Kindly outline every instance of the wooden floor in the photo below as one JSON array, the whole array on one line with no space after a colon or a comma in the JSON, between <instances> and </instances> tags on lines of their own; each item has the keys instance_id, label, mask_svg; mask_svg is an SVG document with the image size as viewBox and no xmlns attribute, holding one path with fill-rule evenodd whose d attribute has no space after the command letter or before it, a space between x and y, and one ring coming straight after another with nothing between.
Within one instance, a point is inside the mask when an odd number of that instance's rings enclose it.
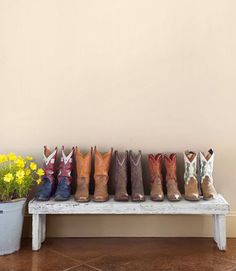
<instances>
[{"instance_id":1,"label":"wooden floor","mask_svg":"<svg viewBox=\"0 0 236 271\"><path fill-rule=\"evenodd\" d=\"M137 271L142 270L153 271L180 271L236 271L236 239L228 239L228 248L226 252L219 251L211 238L72 238L60 238L55 239L47 239L39 252L31 252L31 239L24 239L22 242L22 249L18 252L11 255L4 256L0 256L0 271L57 271L61 270L74 271L128 271L132 270Z\"/></svg>"}]
</instances>

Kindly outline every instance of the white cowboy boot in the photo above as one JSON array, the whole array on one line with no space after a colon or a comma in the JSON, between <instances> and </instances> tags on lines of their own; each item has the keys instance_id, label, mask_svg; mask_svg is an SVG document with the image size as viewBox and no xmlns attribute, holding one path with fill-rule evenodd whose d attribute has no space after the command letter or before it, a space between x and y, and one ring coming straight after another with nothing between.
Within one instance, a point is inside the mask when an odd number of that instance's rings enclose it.
<instances>
[{"instance_id":1,"label":"white cowboy boot","mask_svg":"<svg viewBox=\"0 0 236 271\"><path fill-rule=\"evenodd\" d=\"M213 175L212 177L213 171L214 157L214 153L212 149L210 149L206 156L204 153L200 152L200 176L201 186L204 200L205 199L206 200L210 199L215 198L217 197L217 193L213 184Z\"/></svg>"}]
</instances>

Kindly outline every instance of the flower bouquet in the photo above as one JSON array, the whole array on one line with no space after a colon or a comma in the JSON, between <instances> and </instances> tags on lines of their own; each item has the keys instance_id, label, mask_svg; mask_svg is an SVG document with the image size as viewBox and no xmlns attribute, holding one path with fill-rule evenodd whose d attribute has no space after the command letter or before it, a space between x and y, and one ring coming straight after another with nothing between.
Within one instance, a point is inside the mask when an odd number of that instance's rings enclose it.
<instances>
[{"instance_id":1,"label":"flower bouquet","mask_svg":"<svg viewBox=\"0 0 236 271\"><path fill-rule=\"evenodd\" d=\"M4 154L0 154L0 234L0 255L8 254L13 252L19 250L22 231L23 220L24 216L24 211L26 203L26 199L32 186L35 184L40 184L41 178L44 174L43 170L37 166L32 157L28 156L24 158L21 156L17 156L13 153L9 153L8 155Z\"/></svg>"}]
</instances>

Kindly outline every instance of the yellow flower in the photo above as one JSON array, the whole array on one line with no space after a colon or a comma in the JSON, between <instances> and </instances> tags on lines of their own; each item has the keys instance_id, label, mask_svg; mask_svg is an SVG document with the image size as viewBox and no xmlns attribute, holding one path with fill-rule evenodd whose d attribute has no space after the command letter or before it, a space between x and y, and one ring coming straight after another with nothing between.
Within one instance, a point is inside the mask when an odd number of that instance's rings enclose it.
<instances>
[{"instance_id":1,"label":"yellow flower","mask_svg":"<svg viewBox=\"0 0 236 271\"><path fill-rule=\"evenodd\" d=\"M33 162L31 162L30 165L31 170L36 170L37 169L37 165Z\"/></svg>"},{"instance_id":2,"label":"yellow flower","mask_svg":"<svg viewBox=\"0 0 236 271\"><path fill-rule=\"evenodd\" d=\"M3 154L1 154L0 157L0 163L6 162L8 160L7 155Z\"/></svg>"},{"instance_id":3,"label":"yellow flower","mask_svg":"<svg viewBox=\"0 0 236 271\"><path fill-rule=\"evenodd\" d=\"M23 158L22 157L18 157L15 161L15 162L17 166L17 167L22 168L24 168L25 164L25 162Z\"/></svg>"},{"instance_id":4,"label":"yellow flower","mask_svg":"<svg viewBox=\"0 0 236 271\"><path fill-rule=\"evenodd\" d=\"M28 176L31 174L31 170L29 169L28 168L25 172L25 175Z\"/></svg>"},{"instance_id":5,"label":"yellow flower","mask_svg":"<svg viewBox=\"0 0 236 271\"><path fill-rule=\"evenodd\" d=\"M40 168L37 170L37 174L40 176L43 176L44 174L44 170Z\"/></svg>"},{"instance_id":6,"label":"yellow flower","mask_svg":"<svg viewBox=\"0 0 236 271\"><path fill-rule=\"evenodd\" d=\"M41 182L41 178L40 178L36 180L37 184L39 185Z\"/></svg>"},{"instance_id":7,"label":"yellow flower","mask_svg":"<svg viewBox=\"0 0 236 271\"><path fill-rule=\"evenodd\" d=\"M17 179L23 179L25 175L25 174L24 170L20 169L20 170L16 172L16 175Z\"/></svg>"},{"instance_id":8,"label":"yellow flower","mask_svg":"<svg viewBox=\"0 0 236 271\"><path fill-rule=\"evenodd\" d=\"M23 183L23 178L17 178L16 182L20 185L24 184Z\"/></svg>"},{"instance_id":9,"label":"yellow flower","mask_svg":"<svg viewBox=\"0 0 236 271\"><path fill-rule=\"evenodd\" d=\"M26 160L32 161L33 159L34 158L30 156L26 156Z\"/></svg>"},{"instance_id":10,"label":"yellow flower","mask_svg":"<svg viewBox=\"0 0 236 271\"><path fill-rule=\"evenodd\" d=\"M4 181L9 183L10 182L14 179L12 174L11 173L7 173L4 177Z\"/></svg>"},{"instance_id":11,"label":"yellow flower","mask_svg":"<svg viewBox=\"0 0 236 271\"><path fill-rule=\"evenodd\" d=\"M15 153L12 152L8 154L8 159L11 161L15 161L17 157L16 157Z\"/></svg>"}]
</instances>

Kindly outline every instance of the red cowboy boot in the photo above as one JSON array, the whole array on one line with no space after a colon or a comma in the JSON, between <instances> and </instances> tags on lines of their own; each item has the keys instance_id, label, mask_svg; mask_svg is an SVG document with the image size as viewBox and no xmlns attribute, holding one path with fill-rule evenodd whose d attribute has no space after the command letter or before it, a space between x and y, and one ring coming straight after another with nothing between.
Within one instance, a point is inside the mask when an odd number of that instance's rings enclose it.
<instances>
[{"instance_id":1,"label":"red cowboy boot","mask_svg":"<svg viewBox=\"0 0 236 271\"><path fill-rule=\"evenodd\" d=\"M177 201L181 200L181 195L178 188L176 172L176 154L172 153L171 155L165 155L164 158L166 170L166 178L167 196L168 200L173 201Z\"/></svg>"},{"instance_id":2,"label":"red cowboy boot","mask_svg":"<svg viewBox=\"0 0 236 271\"><path fill-rule=\"evenodd\" d=\"M162 154L159 153L155 156L151 154L148 155L148 161L149 169L151 177L151 187L150 198L154 201L162 201L164 200L163 185L163 179L161 169L162 158Z\"/></svg>"},{"instance_id":3,"label":"red cowboy boot","mask_svg":"<svg viewBox=\"0 0 236 271\"><path fill-rule=\"evenodd\" d=\"M44 175L42 178L42 184L39 190L36 195L36 200L41 201L46 201L50 199L50 197L54 195L56 188L55 180L56 160L57 152L57 148L56 146L55 150L51 153L50 149L45 146L44 147L44 161L43 165Z\"/></svg>"},{"instance_id":4,"label":"red cowboy boot","mask_svg":"<svg viewBox=\"0 0 236 271\"><path fill-rule=\"evenodd\" d=\"M74 147L73 147L71 152L66 156L64 150L64 145L62 148L62 153L61 160L59 166L59 171L57 179L58 179L58 184L57 189L55 195L55 201L65 201L69 199L71 195L71 188L72 178L71 174L73 167L73 161Z\"/></svg>"}]
</instances>

